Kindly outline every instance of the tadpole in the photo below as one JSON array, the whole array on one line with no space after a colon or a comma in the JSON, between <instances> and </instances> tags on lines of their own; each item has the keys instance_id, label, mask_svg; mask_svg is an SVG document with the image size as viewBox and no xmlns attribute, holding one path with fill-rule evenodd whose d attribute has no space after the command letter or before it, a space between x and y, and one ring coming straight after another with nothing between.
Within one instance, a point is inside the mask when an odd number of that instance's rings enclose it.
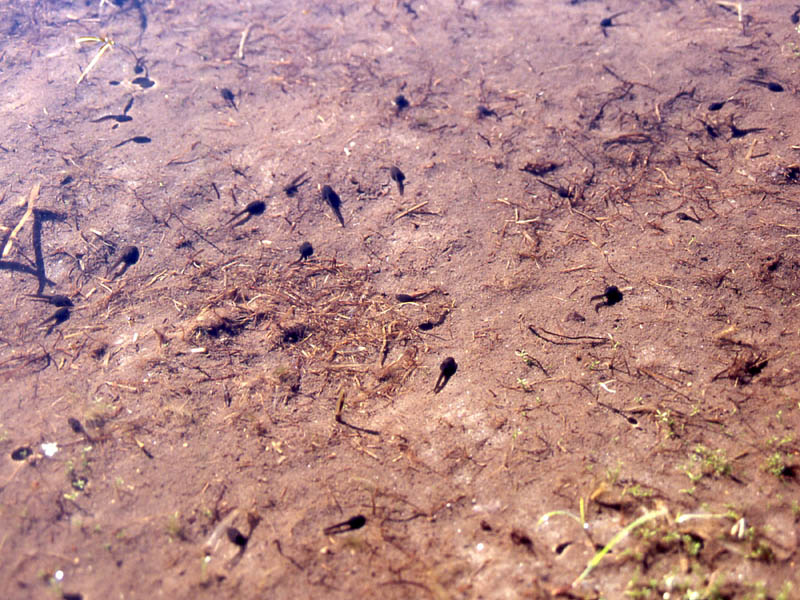
<instances>
[{"instance_id":1,"label":"tadpole","mask_svg":"<svg viewBox=\"0 0 800 600\"><path fill-rule=\"evenodd\" d=\"M400 94L394 98L393 103L396 108L397 112L399 113L410 106L409 102L404 95Z\"/></svg>"},{"instance_id":2,"label":"tadpole","mask_svg":"<svg viewBox=\"0 0 800 600\"><path fill-rule=\"evenodd\" d=\"M263 214L266 208L266 202L259 200L251 202L243 209L232 216L225 224L229 224L238 218L244 216L244 218L239 222L234 224L235 228L245 223L253 217Z\"/></svg>"},{"instance_id":3,"label":"tadpole","mask_svg":"<svg viewBox=\"0 0 800 600\"><path fill-rule=\"evenodd\" d=\"M715 138L719 137L719 133L717 129L713 126L707 123L703 122L704 125L707 133L712 139L717 139Z\"/></svg>"},{"instance_id":4,"label":"tadpole","mask_svg":"<svg viewBox=\"0 0 800 600\"><path fill-rule=\"evenodd\" d=\"M559 168L560 164L550 161L544 161L535 163L527 162L520 170L536 176L543 176Z\"/></svg>"},{"instance_id":5,"label":"tadpole","mask_svg":"<svg viewBox=\"0 0 800 600\"><path fill-rule=\"evenodd\" d=\"M301 244L299 248L300 256L300 260L306 260L312 256L314 251L313 247L311 243L306 241Z\"/></svg>"},{"instance_id":6,"label":"tadpole","mask_svg":"<svg viewBox=\"0 0 800 600\"><path fill-rule=\"evenodd\" d=\"M84 428L78 419L71 417L67 420L70 427L74 433L79 434L84 433Z\"/></svg>"},{"instance_id":7,"label":"tadpole","mask_svg":"<svg viewBox=\"0 0 800 600\"><path fill-rule=\"evenodd\" d=\"M296 324L284 329L282 337L282 341L287 344L294 344L303 339L306 334L306 327L302 324Z\"/></svg>"},{"instance_id":8,"label":"tadpole","mask_svg":"<svg viewBox=\"0 0 800 600\"><path fill-rule=\"evenodd\" d=\"M608 286L603 294L596 295L590 298L592 302L599 299L604 300L595 306L595 310L598 311L601 306L612 306L622 301L624 296L617 286Z\"/></svg>"},{"instance_id":9,"label":"tadpole","mask_svg":"<svg viewBox=\"0 0 800 600\"><path fill-rule=\"evenodd\" d=\"M52 295L42 294L27 294L26 296L38 301L45 302L56 307L71 307L74 305L71 299L67 296L59 294Z\"/></svg>"},{"instance_id":10,"label":"tadpole","mask_svg":"<svg viewBox=\"0 0 800 600\"><path fill-rule=\"evenodd\" d=\"M25 446L16 449L12 451L11 456L12 460L16 461L20 461L24 460L33 454L32 448Z\"/></svg>"},{"instance_id":11,"label":"tadpole","mask_svg":"<svg viewBox=\"0 0 800 600\"><path fill-rule=\"evenodd\" d=\"M361 515L357 515L345 521L327 527L322 531L326 535L332 535L362 528L366 524L367 520L365 516Z\"/></svg>"},{"instance_id":12,"label":"tadpole","mask_svg":"<svg viewBox=\"0 0 800 600\"><path fill-rule=\"evenodd\" d=\"M70 318L70 312L68 307L62 307L57 310L48 318L44 320L40 323L40 326L52 322L52 323L47 330L45 336L49 335L53 330L56 327Z\"/></svg>"},{"instance_id":13,"label":"tadpole","mask_svg":"<svg viewBox=\"0 0 800 600\"><path fill-rule=\"evenodd\" d=\"M536 180L558 194L562 198L567 199L572 198L573 194L569 189L562 186L556 186L549 183L541 179Z\"/></svg>"},{"instance_id":14,"label":"tadpole","mask_svg":"<svg viewBox=\"0 0 800 600\"><path fill-rule=\"evenodd\" d=\"M123 247L120 251L119 256L112 266L107 270L107 276L117 269L117 267L123 267L111 278L113 280L122 275L127 271L127 269L138 261L140 257L140 251L138 247L131 245Z\"/></svg>"},{"instance_id":15,"label":"tadpole","mask_svg":"<svg viewBox=\"0 0 800 600\"><path fill-rule=\"evenodd\" d=\"M510 533L510 538L514 544L523 546L527 548L528 550L533 551L534 547L533 542L529 535L523 531L515 528Z\"/></svg>"},{"instance_id":16,"label":"tadpole","mask_svg":"<svg viewBox=\"0 0 800 600\"><path fill-rule=\"evenodd\" d=\"M777 82L746 78L742 80L744 81L756 85L767 88L770 92L783 92L784 90L783 86Z\"/></svg>"},{"instance_id":17,"label":"tadpole","mask_svg":"<svg viewBox=\"0 0 800 600\"><path fill-rule=\"evenodd\" d=\"M740 129L734 125L733 120L731 118L730 126L732 139L736 138L740 138L745 136L751 133L755 133L760 132L765 130L765 128L754 128Z\"/></svg>"},{"instance_id":18,"label":"tadpole","mask_svg":"<svg viewBox=\"0 0 800 600\"><path fill-rule=\"evenodd\" d=\"M616 18L625 14L630 11L622 11L612 15L608 17L603 18L600 23L601 30L606 38L608 35L606 29L615 25L616 24L612 21Z\"/></svg>"},{"instance_id":19,"label":"tadpole","mask_svg":"<svg viewBox=\"0 0 800 600\"><path fill-rule=\"evenodd\" d=\"M708 168L714 171L716 171L719 169L717 167L705 159L702 154L698 153L695 157L695 161L696 160Z\"/></svg>"},{"instance_id":20,"label":"tadpole","mask_svg":"<svg viewBox=\"0 0 800 600\"><path fill-rule=\"evenodd\" d=\"M220 91L222 98L233 108L238 112L238 107L236 106L234 93L228 88L222 88Z\"/></svg>"},{"instance_id":21,"label":"tadpole","mask_svg":"<svg viewBox=\"0 0 800 600\"><path fill-rule=\"evenodd\" d=\"M134 136L123 141L112 147L117 148L122 146L130 142L138 144L146 144L151 143L152 139L147 136Z\"/></svg>"},{"instance_id":22,"label":"tadpole","mask_svg":"<svg viewBox=\"0 0 800 600\"><path fill-rule=\"evenodd\" d=\"M98 123L109 120L112 120L118 123L122 123L129 122L133 120L129 115L123 114L121 115L105 115L96 119L91 120L90 123Z\"/></svg>"},{"instance_id":23,"label":"tadpole","mask_svg":"<svg viewBox=\"0 0 800 600\"><path fill-rule=\"evenodd\" d=\"M240 531L234 527L228 527L226 533L229 540L234 544L242 548L246 546L248 542L248 538Z\"/></svg>"},{"instance_id":24,"label":"tadpole","mask_svg":"<svg viewBox=\"0 0 800 600\"><path fill-rule=\"evenodd\" d=\"M132 84L137 85L144 89L149 89L155 85L155 81L154 81L148 77L144 76L145 77L137 77L130 81Z\"/></svg>"},{"instance_id":25,"label":"tadpole","mask_svg":"<svg viewBox=\"0 0 800 600\"><path fill-rule=\"evenodd\" d=\"M291 197L295 195L298 191L300 186L301 186L310 180L310 178L303 179L307 173L303 171L303 173L295 178L283 189L287 196Z\"/></svg>"},{"instance_id":26,"label":"tadpole","mask_svg":"<svg viewBox=\"0 0 800 600\"><path fill-rule=\"evenodd\" d=\"M128 266L135 264L139 260L140 254L138 247L131 245L122 248L120 253L120 257L115 266L116 266L124 262Z\"/></svg>"},{"instance_id":27,"label":"tadpole","mask_svg":"<svg viewBox=\"0 0 800 600\"><path fill-rule=\"evenodd\" d=\"M404 186L405 176L403 172L396 166L392 166L390 169L390 176L393 181L395 181L398 187L399 193L402 196L404 193Z\"/></svg>"},{"instance_id":28,"label":"tadpole","mask_svg":"<svg viewBox=\"0 0 800 600\"><path fill-rule=\"evenodd\" d=\"M494 117L499 120L498 114L493 110L483 105L479 105L477 108L477 116L478 120L489 117Z\"/></svg>"},{"instance_id":29,"label":"tadpole","mask_svg":"<svg viewBox=\"0 0 800 600\"><path fill-rule=\"evenodd\" d=\"M413 19L417 19L419 15L418 14L414 9L411 4L412 3L407 1L402 3L403 8L405 9L407 13L411 15Z\"/></svg>"},{"instance_id":30,"label":"tadpole","mask_svg":"<svg viewBox=\"0 0 800 600\"><path fill-rule=\"evenodd\" d=\"M113 120L119 123L129 122L133 120L128 114L128 113L132 106L134 100L132 96L126 104L121 114L112 114L106 115L89 121L95 123L99 123L108 120Z\"/></svg>"},{"instance_id":31,"label":"tadpole","mask_svg":"<svg viewBox=\"0 0 800 600\"><path fill-rule=\"evenodd\" d=\"M437 290L435 288L428 290L411 294L402 293L398 293L395 297L397 301L402 303L411 302L416 302L422 300Z\"/></svg>"},{"instance_id":32,"label":"tadpole","mask_svg":"<svg viewBox=\"0 0 800 600\"><path fill-rule=\"evenodd\" d=\"M701 220L697 218L691 216L684 212L680 212L676 213L676 215L677 220L686 221L690 221L700 225L701 221Z\"/></svg>"},{"instance_id":33,"label":"tadpole","mask_svg":"<svg viewBox=\"0 0 800 600\"><path fill-rule=\"evenodd\" d=\"M322 198L330 207L340 223L342 227L345 227L345 223L340 210L341 202L340 198L330 185L325 185L322 189Z\"/></svg>"},{"instance_id":34,"label":"tadpole","mask_svg":"<svg viewBox=\"0 0 800 600\"><path fill-rule=\"evenodd\" d=\"M434 393L439 393L444 388L451 377L456 373L458 366L454 358L452 357L446 357L440 365L440 373L434 388Z\"/></svg>"}]
</instances>

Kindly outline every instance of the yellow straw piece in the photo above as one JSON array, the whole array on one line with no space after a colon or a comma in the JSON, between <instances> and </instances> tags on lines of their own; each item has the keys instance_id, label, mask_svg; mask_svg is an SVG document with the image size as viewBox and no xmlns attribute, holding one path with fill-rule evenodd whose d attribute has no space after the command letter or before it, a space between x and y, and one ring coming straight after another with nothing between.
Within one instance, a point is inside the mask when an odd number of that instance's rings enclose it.
<instances>
[{"instance_id":1,"label":"yellow straw piece","mask_svg":"<svg viewBox=\"0 0 800 600\"><path fill-rule=\"evenodd\" d=\"M32 188L28 198L27 207L26 211L21 219L12 231L2 252L2 258L6 258L11 251L14 240L21 229L29 218L33 211L34 203L38 197L41 184L42 183L38 182Z\"/></svg>"},{"instance_id":2,"label":"yellow straw piece","mask_svg":"<svg viewBox=\"0 0 800 600\"><path fill-rule=\"evenodd\" d=\"M77 38L77 43L96 42L104 44L100 48L97 53L83 71L75 84L80 84L98 62L105 52L114 46L115 42L110 37L100 38L96 36L85 36Z\"/></svg>"}]
</instances>

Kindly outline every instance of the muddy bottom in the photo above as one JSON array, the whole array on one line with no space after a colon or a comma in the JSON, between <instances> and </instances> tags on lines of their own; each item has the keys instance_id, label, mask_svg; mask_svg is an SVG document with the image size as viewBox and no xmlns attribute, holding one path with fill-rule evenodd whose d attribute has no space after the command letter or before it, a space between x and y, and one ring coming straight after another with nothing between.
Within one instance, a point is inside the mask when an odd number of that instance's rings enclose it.
<instances>
[{"instance_id":1,"label":"muddy bottom","mask_svg":"<svg viewBox=\"0 0 800 600\"><path fill-rule=\"evenodd\" d=\"M131 0L72 2L8 0L0 9L0 243L0 520L0 576L4 598L665 598L797 598L800 477L800 314L800 122L798 13L790 2L630 1L191 2Z\"/></svg>"}]
</instances>

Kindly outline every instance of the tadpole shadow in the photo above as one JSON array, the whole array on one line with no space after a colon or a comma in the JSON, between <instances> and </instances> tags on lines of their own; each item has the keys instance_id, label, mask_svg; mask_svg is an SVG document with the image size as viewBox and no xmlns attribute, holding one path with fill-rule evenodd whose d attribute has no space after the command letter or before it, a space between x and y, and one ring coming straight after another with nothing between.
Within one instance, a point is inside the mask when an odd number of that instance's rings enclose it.
<instances>
[{"instance_id":1,"label":"tadpole shadow","mask_svg":"<svg viewBox=\"0 0 800 600\"><path fill-rule=\"evenodd\" d=\"M55 286L55 282L47 278L46 273L41 243L42 235L42 221L66 221L66 215L48 210L34 209L33 213L32 240L34 251L34 268L16 261L0 260L0 269L32 275L38 280L37 294L41 294L46 285ZM3 237L0 248L4 248L10 239L12 229Z\"/></svg>"},{"instance_id":2,"label":"tadpole shadow","mask_svg":"<svg viewBox=\"0 0 800 600\"><path fill-rule=\"evenodd\" d=\"M34 250L35 274L39 282L37 291L37 295L43 292L45 285L55 285L55 283L48 279L46 275L45 266L41 243L42 235L42 222L47 221L63 222L68 219L65 214L43 209L34 209L33 214L33 222L32 241Z\"/></svg>"},{"instance_id":3,"label":"tadpole shadow","mask_svg":"<svg viewBox=\"0 0 800 600\"><path fill-rule=\"evenodd\" d=\"M6 261L0 260L0 270L5 270L23 273L31 275L40 279L40 274L34 269L24 264L14 261ZM55 283L45 277L44 280L47 285L55 285Z\"/></svg>"},{"instance_id":4,"label":"tadpole shadow","mask_svg":"<svg viewBox=\"0 0 800 600\"><path fill-rule=\"evenodd\" d=\"M335 419L338 423L354 430L371 435L379 436L381 432L369 429L354 425L350 423L345 421L340 415L336 415Z\"/></svg>"}]
</instances>

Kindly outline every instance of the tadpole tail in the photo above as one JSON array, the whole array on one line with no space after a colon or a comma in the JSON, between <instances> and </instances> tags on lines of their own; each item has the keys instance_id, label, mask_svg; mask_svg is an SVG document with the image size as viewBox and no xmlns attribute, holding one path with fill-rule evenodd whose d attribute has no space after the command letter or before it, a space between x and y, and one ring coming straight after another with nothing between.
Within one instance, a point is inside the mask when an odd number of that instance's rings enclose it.
<instances>
[{"instance_id":1,"label":"tadpole tail","mask_svg":"<svg viewBox=\"0 0 800 600\"><path fill-rule=\"evenodd\" d=\"M342 227L345 227L345 223L339 207L331 206L332 209L335 215L340 223Z\"/></svg>"},{"instance_id":2,"label":"tadpole tail","mask_svg":"<svg viewBox=\"0 0 800 600\"><path fill-rule=\"evenodd\" d=\"M123 262L119 262L107 273L106 278L113 273L113 275L110 280L113 281L125 274L130 266L129 264ZM122 265L120 269L120 265Z\"/></svg>"},{"instance_id":3,"label":"tadpole tail","mask_svg":"<svg viewBox=\"0 0 800 600\"><path fill-rule=\"evenodd\" d=\"M247 213L247 210L245 209L232 216L226 223L225 225L229 225ZM240 223L236 223L232 226L236 227L246 222L252 215L248 214L246 218Z\"/></svg>"}]
</instances>

